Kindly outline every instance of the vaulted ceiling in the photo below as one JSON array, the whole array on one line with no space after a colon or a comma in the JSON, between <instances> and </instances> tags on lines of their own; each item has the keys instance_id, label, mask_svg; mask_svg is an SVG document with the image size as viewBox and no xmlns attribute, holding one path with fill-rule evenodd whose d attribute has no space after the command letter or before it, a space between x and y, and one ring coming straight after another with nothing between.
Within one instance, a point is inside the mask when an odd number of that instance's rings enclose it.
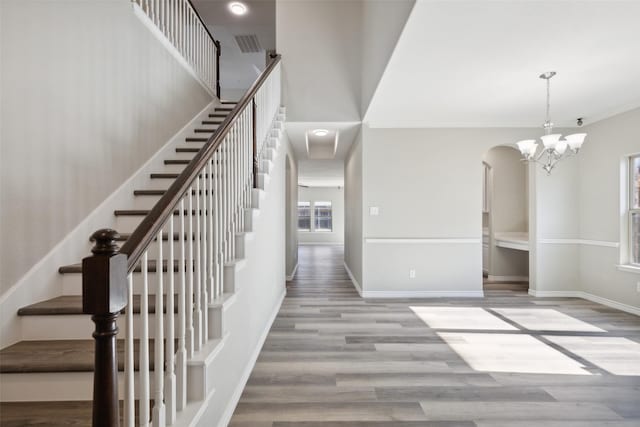
<instances>
[{"instance_id":1,"label":"vaulted ceiling","mask_svg":"<svg viewBox=\"0 0 640 427\"><path fill-rule=\"evenodd\" d=\"M551 81L552 118L557 125L572 126L580 116L588 123L640 106L640 1L539 1L430 1L418 0L407 22L363 120L375 127L493 127L540 126L544 120L545 84L537 76L547 70L559 73Z\"/></svg>"}]
</instances>

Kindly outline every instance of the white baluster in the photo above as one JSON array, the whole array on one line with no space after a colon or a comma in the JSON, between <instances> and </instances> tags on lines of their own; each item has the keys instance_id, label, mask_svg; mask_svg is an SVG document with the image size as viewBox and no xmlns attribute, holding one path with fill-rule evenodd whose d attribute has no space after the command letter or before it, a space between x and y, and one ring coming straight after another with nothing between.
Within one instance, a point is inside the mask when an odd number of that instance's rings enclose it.
<instances>
[{"instance_id":1,"label":"white baluster","mask_svg":"<svg viewBox=\"0 0 640 427\"><path fill-rule=\"evenodd\" d=\"M219 187L220 179L220 169L219 164L220 158L218 149L214 154L214 159L213 163L214 169L214 189L213 200L215 217L214 215L214 231L213 242L214 246L213 251L214 255L215 283L216 290L215 295L217 299L222 293L222 285L221 270L219 261L220 247L219 243L220 239L220 223L221 217L219 199L220 191Z\"/></svg>"},{"instance_id":2,"label":"white baluster","mask_svg":"<svg viewBox=\"0 0 640 427\"><path fill-rule=\"evenodd\" d=\"M202 276L201 283L202 288L201 292L202 318L202 342L205 343L208 338L208 295L207 291L208 283L208 279L207 268L208 264L207 259L208 254L207 233L208 235L207 226L207 207L206 203L207 181L207 166L205 165L203 169L201 194L199 195L200 203L201 236L201 272Z\"/></svg>"},{"instance_id":3,"label":"white baluster","mask_svg":"<svg viewBox=\"0 0 640 427\"><path fill-rule=\"evenodd\" d=\"M186 361L187 357L186 344L186 298L187 292L186 269L187 267L185 242L186 236L184 212L185 206L184 200L186 196L183 196L179 205L180 212L179 216L180 226L179 238L180 246L180 259L179 263L180 273L180 283L178 291L178 350L176 354L176 391L177 395L176 404L176 408L179 412L184 409L186 405L186 396L187 392L186 385Z\"/></svg>"},{"instance_id":4,"label":"white baluster","mask_svg":"<svg viewBox=\"0 0 640 427\"><path fill-rule=\"evenodd\" d=\"M209 277L208 281L209 285L209 303L215 298L215 272L214 261L215 257L214 248L214 215L215 215L213 199L214 199L214 172L215 174L213 163L214 162L213 157L209 161L209 191L207 199L207 208L209 212L208 235L208 248L209 257L208 261Z\"/></svg>"},{"instance_id":5,"label":"white baluster","mask_svg":"<svg viewBox=\"0 0 640 427\"><path fill-rule=\"evenodd\" d=\"M166 317L166 367L165 390L165 401L168 424L174 424L176 417L176 387L175 364L175 347L174 343L175 335L174 323L175 309L174 299L175 291L175 274L180 271L181 265L179 261L177 265L177 272L173 272L174 260L174 219L172 214L168 221L168 255L167 264L171 271L168 276L167 290Z\"/></svg>"},{"instance_id":6,"label":"white baluster","mask_svg":"<svg viewBox=\"0 0 640 427\"><path fill-rule=\"evenodd\" d=\"M195 274L194 290L195 296L194 329L194 348L196 351L200 350L202 343L202 318L201 281L202 277L201 268L201 230L200 193L201 189L200 184L201 177L199 175L196 179L196 185L195 189L196 193L195 199L196 201L195 212L190 212L189 214L195 217Z\"/></svg>"},{"instance_id":7,"label":"white baluster","mask_svg":"<svg viewBox=\"0 0 640 427\"><path fill-rule=\"evenodd\" d=\"M166 424L166 408L164 402L164 326L163 317L164 313L163 300L164 296L163 271L163 242L162 229L159 230L156 241L157 247L156 269L157 285L155 293L155 323L154 354L154 401L152 421L154 427L164 427ZM173 274L173 265L167 265L167 274ZM167 295L167 298L173 298L173 295Z\"/></svg>"},{"instance_id":8,"label":"white baluster","mask_svg":"<svg viewBox=\"0 0 640 427\"><path fill-rule=\"evenodd\" d=\"M193 205L193 187L190 187L188 191L188 209L187 213L188 223L188 234L187 238L189 243L188 247L187 268L188 275L186 296L187 300L187 307L186 314L187 324L186 337L187 357L191 358L193 355L195 345L194 328L194 315L193 317L194 307L193 299L194 293L194 236L193 217L192 213Z\"/></svg>"},{"instance_id":9,"label":"white baluster","mask_svg":"<svg viewBox=\"0 0 640 427\"><path fill-rule=\"evenodd\" d=\"M142 289L140 297L140 322L141 326L139 348L139 423L140 427L149 427L150 405L149 361L149 345L148 292L148 254L146 250L142 256L141 266L142 278Z\"/></svg>"},{"instance_id":10,"label":"white baluster","mask_svg":"<svg viewBox=\"0 0 640 427\"><path fill-rule=\"evenodd\" d=\"M134 361L134 335L133 322L134 312L133 289L133 276L130 272L128 276L127 299L127 304L125 313L126 317L125 342L125 377L124 400L124 427L134 427L135 423L135 383L134 376L135 372Z\"/></svg>"}]
</instances>

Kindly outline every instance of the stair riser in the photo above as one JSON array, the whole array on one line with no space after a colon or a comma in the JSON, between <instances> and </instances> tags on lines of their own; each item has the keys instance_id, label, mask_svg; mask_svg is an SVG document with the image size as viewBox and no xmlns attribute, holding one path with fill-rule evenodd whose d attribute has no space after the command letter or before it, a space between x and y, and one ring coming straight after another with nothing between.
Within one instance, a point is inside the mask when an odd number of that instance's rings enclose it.
<instances>
[{"instance_id":1,"label":"stair riser","mask_svg":"<svg viewBox=\"0 0 640 427\"><path fill-rule=\"evenodd\" d=\"M5 402L30 401L64 401L91 400L93 391L93 372L63 372L61 373L36 373L14 374L0 374L0 381L2 385L2 393L0 397L0 401ZM118 378L119 395L124 396L124 373L120 372ZM150 373L151 390L153 390L154 378L153 373ZM135 373L135 378L138 383L139 374ZM138 391L136 386L136 399Z\"/></svg>"},{"instance_id":2,"label":"stair riser","mask_svg":"<svg viewBox=\"0 0 640 427\"><path fill-rule=\"evenodd\" d=\"M42 316L23 316L21 320L22 326L23 340L83 340L90 339L95 328L90 315L44 315ZM222 311L220 306L209 307L209 337L213 339L221 337ZM125 338L127 315L123 314L118 317L119 339ZM136 339L140 338L140 325L141 319L140 314L134 314L134 335ZM155 338L155 314L149 314L149 338ZM174 313L174 326L178 327L178 316ZM166 313L164 317L166 323Z\"/></svg>"},{"instance_id":3,"label":"stair riser","mask_svg":"<svg viewBox=\"0 0 640 427\"><path fill-rule=\"evenodd\" d=\"M82 295L82 275L78 273L63 274L63 295ZM149 294L156 294L158 275L154 272L150 272L148 275L148 280ZM142 282L142 273L135 272L133 274L134 294L138 295L141 294ZM166 272L162 274L163 278L163 293L166 293L166 289L171 273ZM176 289L181 285L180 276L178 273L174 273L174 285ZM197 282L194 271L194 287ZM188 282L188 273L185 278Z\"/></svg>"}]
</instances>

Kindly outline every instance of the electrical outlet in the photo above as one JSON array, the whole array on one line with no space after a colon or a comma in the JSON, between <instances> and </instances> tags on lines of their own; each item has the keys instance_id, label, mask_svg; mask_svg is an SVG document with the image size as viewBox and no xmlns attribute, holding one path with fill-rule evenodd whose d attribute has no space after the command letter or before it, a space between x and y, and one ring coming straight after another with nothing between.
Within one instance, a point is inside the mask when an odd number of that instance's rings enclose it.
<instances>
[{"instance_id":1,"label":"electrical outlet","mask_svg":"<svg viewBox=\"0 0 640 427\"><path fill-rule=\"evenodd\" d=\"M416 276L416 270L414 269L410 269L409 273L409 277L410 279L414 279Z\"/></svg>"},{"instance_id":2,"label":"electrical outlet","mask_svg":"<svg viewBox=\"0 0 640 427\"><path fill-rule=\"evenodd\" d=\"M373 206L371 207L370 208L370 216L378 216L379 214L379 207L375 207Z\"/></svg>"}]
</instances>

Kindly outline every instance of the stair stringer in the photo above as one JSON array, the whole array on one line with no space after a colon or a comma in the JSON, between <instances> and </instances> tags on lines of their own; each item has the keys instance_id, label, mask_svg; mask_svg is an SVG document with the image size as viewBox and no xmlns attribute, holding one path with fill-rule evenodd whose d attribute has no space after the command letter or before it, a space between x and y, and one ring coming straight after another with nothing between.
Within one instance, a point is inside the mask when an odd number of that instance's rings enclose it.
<instances>
[{"instance_id":1,"label":"stair stringer","mask_svg":"<svg viewBox=\"0 0 640 427\"><path fill-rule=\"evenodd\" d=\"M97 207L75 228L53 248L18 281L0 297L0 348L4 348L23 339L21 319L17 315L18 310L33 303L62 295L62 278L58 271L59 266L73 263L89 255L91 247L89 236L98 229L109 227L115 228L116 222L113 211L124 206L133 206L135 202L133 191L138 188L146 188L150 181L149 174L161 170L167 157L175 157L175 148L183 144L186 137L192 135L194 129L206 118L209 111L222 104L216 99L201 110L193 119L168 140L166 144L135 172L117 189Z\"/></svg>"},{"instance_id":2,"label":"stair stringer","mask_svg":"<svg viewBox=\"0 0 640 427\"><path fill-rule=\"evenodd\" d=\"M252 222L247 222L247 230L238 237L243 240L244 258L228 265L225 279L232 279L233 296L228 303L216 304L209 310L216 309L221 313L218 327L223 343L210 350L211 354L198 354L189 364L190 375L195 375L200 379L194 385L197 389L190 389L190 397L203 403L201 409L193 419L179 416L176 426L226 426L231 417L286 293L284 260L285 252L285 184L285 160L281 129L278 130L271 147L272 165L269 172L265 172L264 187L253 191L252 208L247 210ZM275 125L282 129L284 108Z\"/></svg>"}]
</instances>

